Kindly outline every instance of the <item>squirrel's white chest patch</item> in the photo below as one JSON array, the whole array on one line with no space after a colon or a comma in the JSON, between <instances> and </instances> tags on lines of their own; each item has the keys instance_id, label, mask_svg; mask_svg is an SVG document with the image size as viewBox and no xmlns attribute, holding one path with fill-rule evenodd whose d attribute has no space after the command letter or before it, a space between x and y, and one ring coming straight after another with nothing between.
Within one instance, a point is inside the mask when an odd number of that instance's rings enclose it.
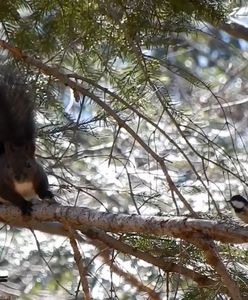
<instances>
[{"instance_id":1,"label":"squirrel's white chest patch","mask_svg":"<svg viewBox=\"0 0 248 300\"><path fill-rule=\"evenodd\" d=\"M21 183L14 181L14 185L15 191L21 195L27 200L31 200L36 195L33 184L31 181L29 181Z\"/></svg>"}]
</instances>

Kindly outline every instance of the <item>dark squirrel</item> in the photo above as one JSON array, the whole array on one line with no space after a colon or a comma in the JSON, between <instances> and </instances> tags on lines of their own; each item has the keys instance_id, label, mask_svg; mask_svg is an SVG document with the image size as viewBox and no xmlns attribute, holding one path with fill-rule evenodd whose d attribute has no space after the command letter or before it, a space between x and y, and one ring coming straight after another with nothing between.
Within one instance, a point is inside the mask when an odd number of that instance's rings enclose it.
<instances>
[{"instance_id":1,"label":"dark squirrel","mask_svg":"<svg viewBox=\"0 0 248 300\"><path fill-rule=\"evenodd\" d=\"M41 165L35 160L35 135L34 106L30 96L27 90L27 86L22 79L21 75L13 74L13 71L9 72L0 68L0 201L7 201L17 206L21 209L23 215L30 215L32 211L32 204L29 200L38 195L40 199L48 198L52 199L53 195L49 190L49 186L47 176Z\"/></svg>"}]
</instances>

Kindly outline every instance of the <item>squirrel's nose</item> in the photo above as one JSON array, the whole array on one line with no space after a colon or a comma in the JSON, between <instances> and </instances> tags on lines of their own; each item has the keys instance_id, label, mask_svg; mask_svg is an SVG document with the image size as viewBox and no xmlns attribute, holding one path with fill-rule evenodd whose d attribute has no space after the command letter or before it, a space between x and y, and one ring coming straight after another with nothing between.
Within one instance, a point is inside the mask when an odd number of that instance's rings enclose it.
<instances>
[{"instance_id":1,"label":"squirrel's nose","mask_svg":"<svg viewBox=\"0 0 248 300\"><path fill-rule=\"evenodd\" d=\"M15 175L14 177L16 181L20 181L21 177L20 175Z\"/></svg>"}]
</instances>

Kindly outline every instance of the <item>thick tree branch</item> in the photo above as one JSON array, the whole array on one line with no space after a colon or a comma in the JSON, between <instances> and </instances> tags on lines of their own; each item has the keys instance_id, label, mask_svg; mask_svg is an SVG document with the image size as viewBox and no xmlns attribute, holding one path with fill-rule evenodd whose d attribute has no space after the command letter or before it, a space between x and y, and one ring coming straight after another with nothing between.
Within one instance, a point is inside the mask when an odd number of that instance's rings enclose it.
<instances>
[{"instance_id":1,"label":"thick tree branch","mask_svg":"<svg viewBox=\"0 0 248 300\"><path fill-rule=\"evenodd\" d=\"M78 225L75 229L79 230L91 240L93 244L97 247L99 242L104 243L108 248L115 249L123 253L131 255L135 257L143 260L151 264L160 268L165 272L171 272L180 274L194 281L201 287L205 287L214 288L218 283L218 282L189 268L186 267L179 263L172 262L168 259L164 258L157 258L146 252L143 252L126 244L123 242L114 238L107 234L103 231L92 227ZM37 220L31 219L27 220L23 218L20 214L17 218L12 218L9 224L13 226L24 228L28 228L34 230L38 230L46 233L60 235L64 236L68 236L68 233L65 228L63 224L59 222L40 222ZM81 235L75 233L75 237L80 243L85 241ZM11 208L15 210L15 206ZM1 214L1 208L0 211Z\"/></svg>"},{"instance_id":2,"label":"thick tree branch","mask_svg":"<svg viewBox=\"0 0 248 300\"><path fill-rule=\"evenodd\" d=\"M202 234L211 239L227 243L235 243L239 244L248 242L248 231L246 227L225 220L221 221L202 219L197 219L185 217L168 217L146 216L119 214L115 214L104 212L100 212L93 209L82 207L72 207L55 204L50 205L44 204L34 205L34 210L32 216L34 220L50 222L56 221L63 222L67 222L75 228L81 228L81 226L96 227L105 231L120 233L129 233L134 232L158 236L165 235L188 240L202 238ZM0 205L0 221L12 225L18 226L25 222L28 227L30 221L23 218L19 209L10 205ZM62 234L61 228L57 227L58 234Z\"/></svg>"}]
</instances>

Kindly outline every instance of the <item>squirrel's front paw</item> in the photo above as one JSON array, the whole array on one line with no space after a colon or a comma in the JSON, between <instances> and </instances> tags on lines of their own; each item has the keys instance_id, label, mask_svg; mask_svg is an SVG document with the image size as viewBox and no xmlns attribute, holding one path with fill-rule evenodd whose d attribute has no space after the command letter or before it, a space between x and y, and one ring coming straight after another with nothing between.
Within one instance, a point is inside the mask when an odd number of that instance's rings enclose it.
<instances>
[{"instance_id":1,"label":"squirrel's front paw","mask_svg":"<svg viewBox=\"0 0 248 300\"><path fill-rule=\"evenodd\" d=\"M32 212L33 209L32 208L33 204L31 202L27 201L20 207L20 208L22 212L22 215L25 216L30 216Z\"/></svg>"},{"instance_id":2,"label":"squirrel's front paw","mask_svg":"<svg viewBox=\"0 0 248 300\"><path fill-rule=\"evenodd\" d=\"M43 198L42 199L46 201L46 202L50 204L54 204L57 203L55 199L54 200L54 195L51 191L47 190L43 195Z\"/></svg>"},{"instance_id":3,"label":"squirrel's front paw","mask_svg":"<svg viewBox=\"0 0 248 300\"><path fill-rule=\"evenodd\" d=\"M53 199L54 198L54 194L50 191L49 190L47 191L46 192L45 198L49 199Z\"/></svg>"}]
</instances>

